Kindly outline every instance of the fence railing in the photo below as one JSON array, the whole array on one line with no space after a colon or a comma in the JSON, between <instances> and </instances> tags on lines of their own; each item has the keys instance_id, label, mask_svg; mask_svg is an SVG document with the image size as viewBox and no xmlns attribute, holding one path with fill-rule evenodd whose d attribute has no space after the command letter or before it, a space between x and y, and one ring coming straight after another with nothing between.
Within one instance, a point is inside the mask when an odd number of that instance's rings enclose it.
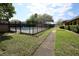
<instances>
[{"instance_id":1,"label":"fence railing","mask_svg":"<svg viewBox=\"0 0 79 59\"><path fill-rule=\"evenodd\" d=\"M10 23L10 31L18 32L22 33L31 34L35 34L45 30L49 28L48 27L46 24L39 23L41 24L32 25L20 22L17 24L17 22L12 23L14 24Z\"/></svg>"},{"instance_id":2,"label":"fence railing","mask_svg":"<svg viewBox=\"0 0 79 59\"><path fill-rule=\"evenodd\" d=\"M8 31L11 32L16 32L29 34L35 34L45 30L49 28L49 26L43 23L36 23L35 25L31 24L27 24L22 22L15 22L17 21L13 22L11 22L7 21L9 22L4 23L6 22L0 23L0 30L3 30L4 32ZM4 31L5 29L6 31Z\"/></svg>"}]
</instances>

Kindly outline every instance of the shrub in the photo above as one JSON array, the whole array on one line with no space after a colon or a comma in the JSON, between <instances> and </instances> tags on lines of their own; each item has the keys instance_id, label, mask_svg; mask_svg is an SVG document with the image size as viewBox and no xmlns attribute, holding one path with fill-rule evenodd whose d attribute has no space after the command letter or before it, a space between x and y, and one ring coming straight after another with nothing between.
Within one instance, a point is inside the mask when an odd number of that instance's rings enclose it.
<instances>
[{"instance_id":1,"label":"shrub","mask_svg":"<svg viewBox=\"0 0 79 59\"><path fill-rule=\"evenodd\" d=\"M79 25L69 25L65 26L60 26L61 29L64 29L69 30L74 32L79 33Z\"/></svg>"},{"instance_id":2,"label":"shrub","mask_svg":"<svg viewBox=\"0 0 79 59\"><path fill-rule=\"evenodd\" d=\"M61 29L64 29L64 26L60 26Z\"/></svg>"},{"instance_id":3,"label":"shrub","mask_svg":"<svg viewBox=\"0 0 79 59\"><path fill-rule=\"evenodd\" d=\"M66 29L74 32L79 33L79 25L70 25L63 27Z\"/></svg>"},{"instance_id":4,"label":"shrub","mask_svg":"<svg viewBox=\"0 0 79 59\"><path fill-rule=\"evenodd\" d=\"M77 27L77 33L79 33L79 25L77 25L76 29Z\"/></svg>"},{"instance_id":5,"label":"shrub","mask_svg":"<svg viewBox=\"0 0 79 59\"><path fill-rule=\"evenodd\" d=\"M70 26L68 24L68 30L70 30Z\"/></svg>"},{"instance_id":6,"label":"shrub","mask_svg":"<svg viewBox=\"0 0 79 59\"><path fill-rule=\"evenodd\" d=\"M64 28L68 30L68 26L64 26Z\"/></svg>"},{"instance_id":7,"label":"shrub","mask_svg":"<svg viewBox=\"0 0 79 59\"><path fill-rule=\"evenodd\" d=\"M77 30L77 25L71 25L70 28L71 31L76 32L77 32L78 28Z\"/></svg>"}]
</instances>

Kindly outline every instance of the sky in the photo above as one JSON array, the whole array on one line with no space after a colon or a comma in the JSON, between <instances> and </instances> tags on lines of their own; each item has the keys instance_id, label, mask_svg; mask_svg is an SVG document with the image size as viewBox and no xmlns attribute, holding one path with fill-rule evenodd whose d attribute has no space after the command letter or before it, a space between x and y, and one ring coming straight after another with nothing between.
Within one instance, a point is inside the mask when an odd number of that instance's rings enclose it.
<instances>
[{"instance_id":1,"label":"sky","mask_svg":"<svg viewBox=\"0 0 79 59\"><path fill-rule=\"evenodd\" d=\"M59 19L62 19L62 20L69 20L77 16L79 16L79 3L53 3L50 1L49 3L43 3L43 2L33 3L33 2L30 2L30 3L13 3L13 6L15 7L16 14L14 14L14 17L12 17L10 20L12 20L12 19L18 19L18 20L24 21L27 20L30 17L30 15L34 14L34 13L37 13L37 14L44 14L45 13L51 15L54 20L54 22L57 22ZM41 1L41 0L40 0ZM42 1L43 1L43 0Z\"/></svg>"}]
</instances>

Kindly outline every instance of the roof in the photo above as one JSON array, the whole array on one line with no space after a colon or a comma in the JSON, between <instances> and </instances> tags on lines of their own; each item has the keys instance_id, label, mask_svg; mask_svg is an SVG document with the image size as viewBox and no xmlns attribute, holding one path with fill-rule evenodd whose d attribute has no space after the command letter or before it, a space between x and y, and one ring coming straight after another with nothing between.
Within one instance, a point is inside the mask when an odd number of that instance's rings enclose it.
<instances>
[{"instance_id":1,"label":"roof","mask_svg":"<svg viewBox=\"0 0 79 59\"><path fill-rule=\"evenodd\" d=\"M71 20L66 20L61 23L66 23L70 21Z\"/></svg>"},{"instance_id":2,"label":"roof","mask_svg":"<svg viewBox=\"0 0 79 59\"><path fill-rule=\"evenodd\" d=\"M66 20L62 22L64 23L67 23L75 20L79 20L79 16L76 17L70 20Z\"/></svg>"},{"instance_id":3,"label":"roof","mask_svg":"<svg viewBox=\"0 0 79 59\"><path fill-rule=\"evenodd\" d=\"M79 16L78 16L74 18L69 21L70 23L70 21L79 20Z\"/></svg>"}]
</instances>

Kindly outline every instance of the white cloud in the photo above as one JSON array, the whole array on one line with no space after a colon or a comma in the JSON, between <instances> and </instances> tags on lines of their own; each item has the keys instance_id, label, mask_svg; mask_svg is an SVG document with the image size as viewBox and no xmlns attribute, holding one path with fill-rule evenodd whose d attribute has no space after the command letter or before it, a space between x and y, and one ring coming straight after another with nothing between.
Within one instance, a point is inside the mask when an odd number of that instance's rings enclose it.
<instances>
[{"instance_id":1,"label":"white cloud","mask_svg":"<svg viewBox=\"0 0 79 59\"><path fill-rule=\"evenodd\" d=\"M61 18L66 19L63 17L66 12L72 8L72 4L70 3L29 3L31 4L27 6L26 4L26 7L28 7L30 11L29 15L33 14L34 13L42 14L46 13L52 15L54 17L55 21L56 21Z\"/></svg>"},{"instance_id":2,"label":"white cloud","mask_svg":"<svg viewBox=\"0 0 79 59\"><path fill-rule=\"evenodd\" d=\"M30 16L31 14L38 13L38 14L44 14L44 13L47 13L47 14L52 15L55 21L55 23L58 19L68 19L64 16L66 12L69 16L76 16L76 14L73 13L72 11L69 11L70 9L72 9L72 3L53 3L52 0L49 0L49 1L46 0L39 0L39 1L35 0L38 3L30 2L30 3L23 4L23 3L17 5L23 5L24 6L25 5L26 6L26 11L28 11L28 10L30 11L27 15L29 16L27 18ZM31 1L31 0L28 0L28 1ZM46 2L45 4L44 2ZM45 1L43 2L43 1ZM49 2L47 3L47 2ZM27 9L29 9L27 10Z\"/></svg>"},{"instance_id":3,"label":"white cloud","mask_svg":"<svg viewBox=\"0 0 79 59\"><path fill-rule=\"evenodd\" d=\"M78 3L79 1L78 0L8 0L8 2L12 2L23 3L73 3L71 2ZM1 0L1 2L7 2L7 0Z\"/></svg>"},{"instance_id":4,"label":"white cloud","mask_svg":"<svg viewBox=\"0 0 79 59\"><path fill-rule=\"evenodd\" d=\"M76 14L72 12L68 12L68 15L73 17L78 16Z\"/></svg>"}]
</instances>

